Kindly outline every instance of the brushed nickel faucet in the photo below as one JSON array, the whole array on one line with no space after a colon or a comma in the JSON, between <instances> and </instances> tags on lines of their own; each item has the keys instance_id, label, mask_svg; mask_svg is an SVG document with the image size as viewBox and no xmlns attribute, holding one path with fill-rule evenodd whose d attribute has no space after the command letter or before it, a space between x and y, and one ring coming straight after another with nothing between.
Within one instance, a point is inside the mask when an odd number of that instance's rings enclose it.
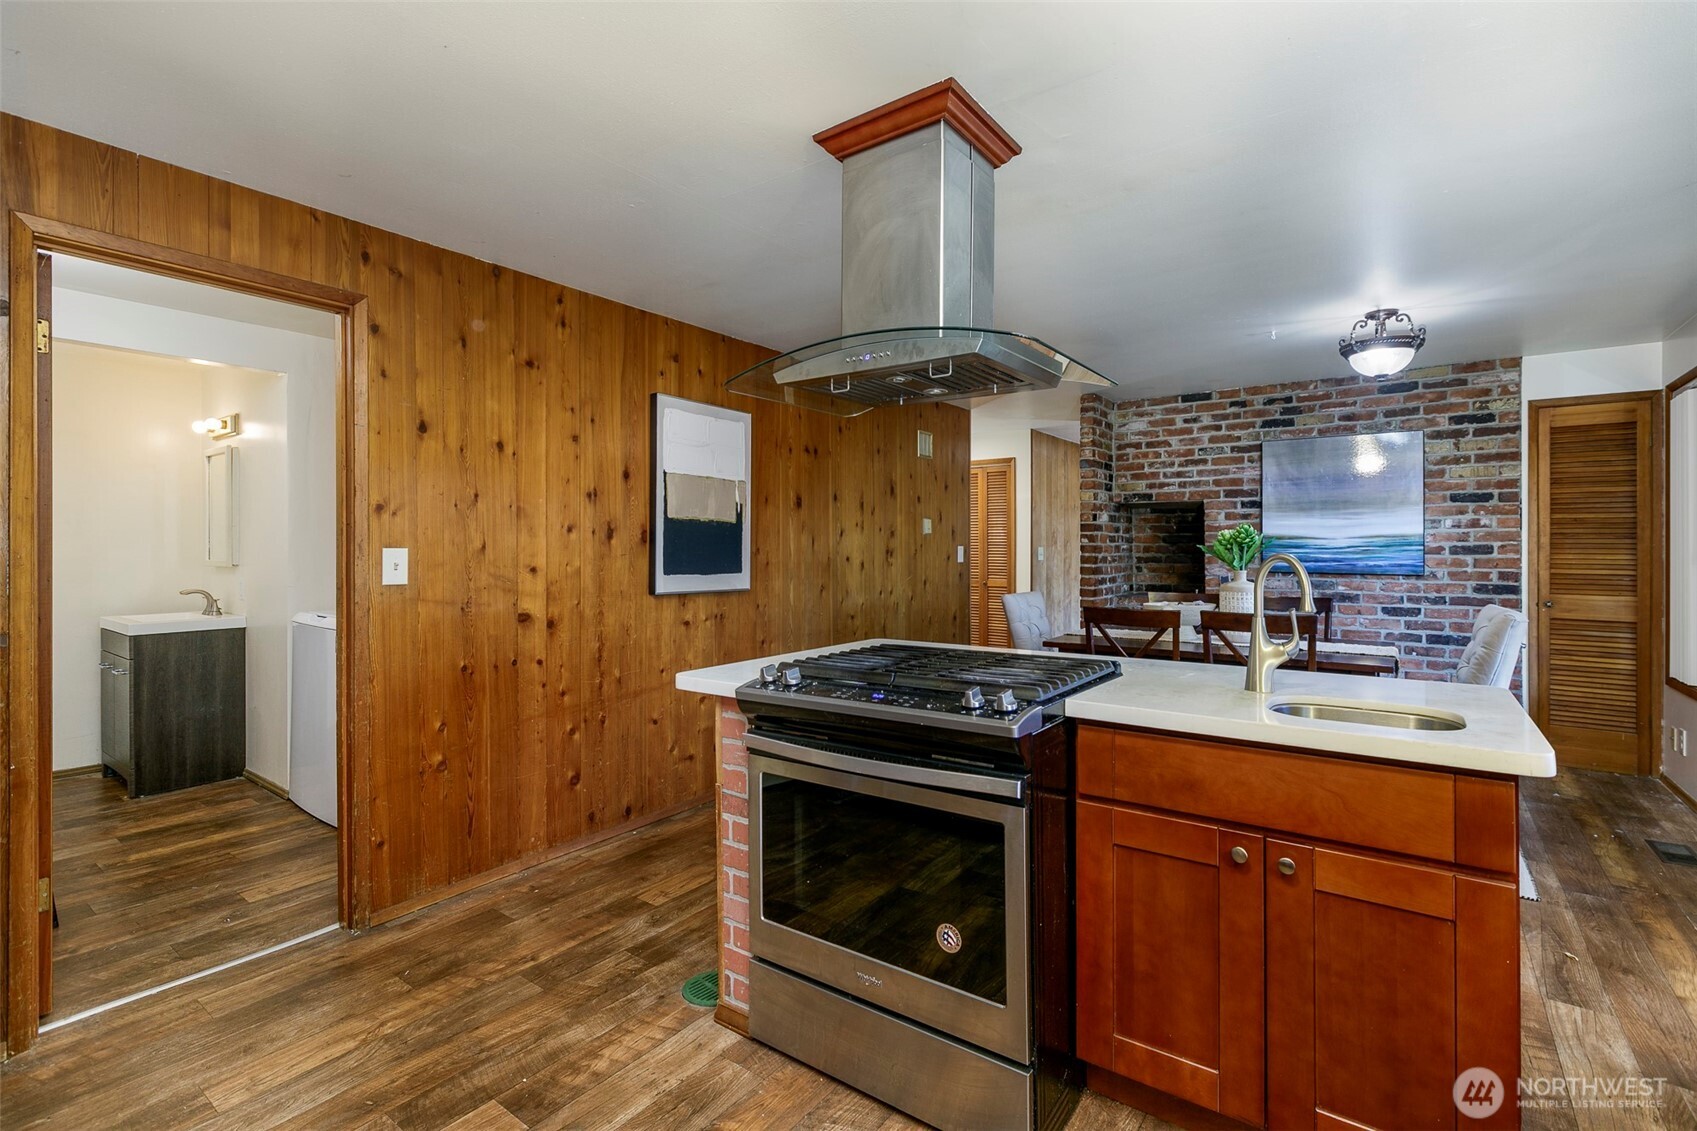
<instances>
[{"instance_id":1,"label":"brushed nickel faucet","mask_svg":"<svg viewBox=\"0 0 1697 1131\"><path fill-rule=\"evenodd\" d=\"M1294 656L1301 646L1301 634L1297 616L1299 612L1312 615L1315 611L1310 577L1304 566L1291 554L1277 553L1265 559L1256 576L1254 585L1255 595L1250 650L1247 658L1245 690L1252 693L1265 694L1272 692L1272 675L1275 669ZM1287 640L1275 640L1267 630L1264 606L1264 588L1266 579L1273 566L1281 562L1288 564L1295 574L1300 588L1301 598L1299 610L1290 611L1292 634Z\"/></svg>"},{"instance_id":2,"label":"brushed nickel faucet","mask_svg":"<svg viewBox=\"0 0 1697 1131\"><path fill-rule=\"evenodd\" d=\"M205 603L201 616L223 616L224 614L218 601L210 592L202 589L187 589L179 591L179 595L198 595L204 598Z\"/></svg>"}]
</instances>

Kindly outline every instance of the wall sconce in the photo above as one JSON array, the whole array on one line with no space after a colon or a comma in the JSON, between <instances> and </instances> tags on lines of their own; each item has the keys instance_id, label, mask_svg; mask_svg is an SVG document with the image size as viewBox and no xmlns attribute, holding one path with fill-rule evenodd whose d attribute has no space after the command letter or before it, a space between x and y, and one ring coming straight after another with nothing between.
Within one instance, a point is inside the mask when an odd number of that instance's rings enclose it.
<instances>
[{"instance_id":1,"label":"wall sconce","mask_svg":"<svg viewBox=\"0 0 1697 1131\"><path fill-rule=\"evenodd\" d=\"M211 417L191 422L192 431L213 440L226 439L240 434L241 430L239 412L221 417Z\"/></svg>"}]
</instances>

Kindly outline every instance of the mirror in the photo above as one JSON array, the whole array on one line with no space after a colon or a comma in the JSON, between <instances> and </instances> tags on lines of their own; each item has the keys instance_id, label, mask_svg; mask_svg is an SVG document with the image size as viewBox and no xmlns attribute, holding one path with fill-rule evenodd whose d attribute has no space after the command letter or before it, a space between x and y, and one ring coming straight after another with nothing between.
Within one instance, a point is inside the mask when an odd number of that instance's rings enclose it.
<instances>
[{"instance_id":1,"label":"mirror","mask_svg":"<svg viewBox=\"0 0 1697 1131\"><path fill-rule=\"evenodd\" d=\"M1691 375L1669 386L1667 404L1668 520L1668 678L1690 689L1697 687L1697 382Z\"/></svg>"},{"instance_id":2,"label":"mirror","mask_svg":"<svg viewBox=\"0 0 1697 1131\"><path fill-rule=\"evenodd\" d=\"M233 566L237 565L238 523L238 452L233 446L209 450L205 456L205 543L208 562L215 566Z\"/></svg>"}]
</instances>

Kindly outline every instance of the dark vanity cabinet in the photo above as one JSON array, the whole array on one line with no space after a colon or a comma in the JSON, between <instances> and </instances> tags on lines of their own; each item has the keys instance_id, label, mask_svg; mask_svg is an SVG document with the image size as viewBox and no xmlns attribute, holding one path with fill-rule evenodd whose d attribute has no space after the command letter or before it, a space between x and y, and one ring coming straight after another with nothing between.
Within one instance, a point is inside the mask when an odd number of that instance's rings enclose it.
<instances>
[{"instance_id":1,"label":"dark vanity cabinet","mask_svg":"<svg viewBox=\"0 0 1697 1131\"><path fill-rule=\"evenodd\" d=\"M245 627L133 635L102 629L101 684L101 745L103 766L127 784L131 798L239 777L245 770Z\"/></svg>"}]
</instances>

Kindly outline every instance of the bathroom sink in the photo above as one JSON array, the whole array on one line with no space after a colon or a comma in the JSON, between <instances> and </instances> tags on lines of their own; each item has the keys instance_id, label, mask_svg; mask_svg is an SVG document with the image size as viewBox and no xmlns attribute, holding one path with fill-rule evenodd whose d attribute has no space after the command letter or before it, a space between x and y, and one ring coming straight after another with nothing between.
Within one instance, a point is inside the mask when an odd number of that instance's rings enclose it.
<instances>
[{"instance_id":1,"label":"bathroom sink","mask_svg":"<svg viewBox=\"0 0 1697 1131\"><path fill-rule=\"evenodd\" d=\"M1268 710L1292 717L1407 730L1434 731L1457 731L1466 728L1465 719L1452 713L1422 708L1407 708L1386 704L1291 700L1282 700L1269 703Z\"/></svg>"},{"instance_id":2,"label":"bathroom sink","mask_svg":"<svg viewBox=\"0 0 1697 1131\"><path fill-rule=\"evenodd\" d=\"M245 628L245 615L205 616L197 612L172 612L100 617L99 628L130 636L240 628Z\"/></svg>"}]
</instances>

